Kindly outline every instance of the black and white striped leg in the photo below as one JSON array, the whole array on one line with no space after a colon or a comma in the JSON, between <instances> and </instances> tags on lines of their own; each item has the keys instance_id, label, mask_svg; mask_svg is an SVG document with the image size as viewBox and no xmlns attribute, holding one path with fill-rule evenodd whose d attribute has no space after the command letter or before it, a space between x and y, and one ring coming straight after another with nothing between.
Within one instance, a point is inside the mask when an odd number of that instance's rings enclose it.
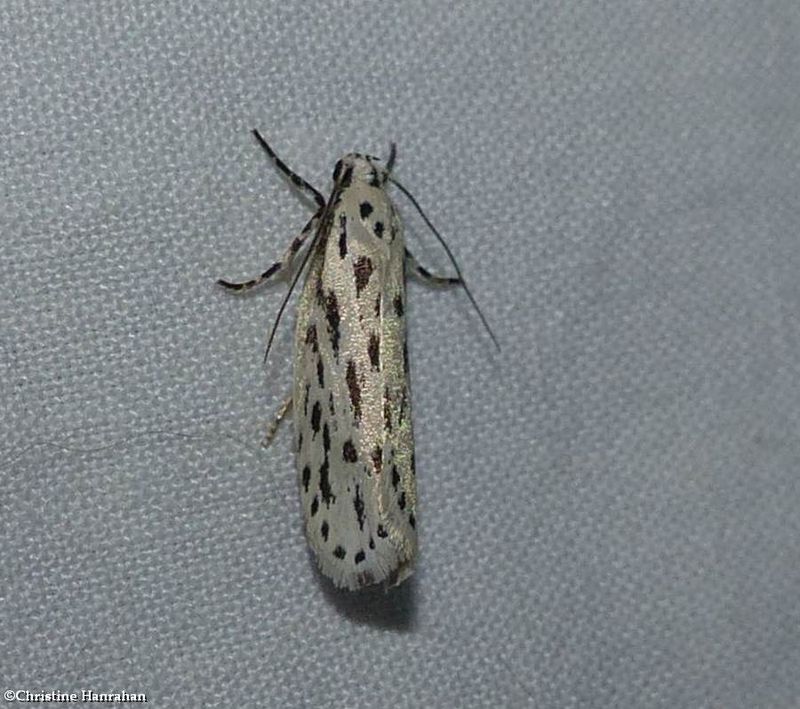
<instances>
[{"instance_id":1,"label":"black and white striped leg","mask_svg":"<svg viewBox=\"0 0 800 709\"><path fill-rule=\"evenodd\" d=\"M417 260L409 250L405 248L405 260L407 270L412 273L426 283L430 285L439 287L444 286L458 285L462 284L461 279L453 277L446 277L433 274L419 264Z\"/></svg>"},{"instance_id":2,"label":"black and white striped leg","mask_svg":"<svg viewBox=\"0 0 800 709\"><path fill-rule=\"evenodd\" d=\"M271 147L255 128L251 131L262 147L267 153L275 164L289 179L294 185L311 196L320 208L325 205L325 197L309 183L292 170L279 158Z\"/></svg>"},{"instance_id":3,"label":"black and white striped leg","mask_svg":"<svg viewBox=\"0 0 800 709\"><path fill-rule=\"evenodd\" d=\"M300 250L308 236L316 232L322 211L321 207L305 226L301 232L291 243L280 260L275 262L258 277L245 282L230 282L220 279L216 283L235 293L240 294L248 291L260 285L269 279L286 272L291 272L295 257Z\"/></svg>"}]
</instances>

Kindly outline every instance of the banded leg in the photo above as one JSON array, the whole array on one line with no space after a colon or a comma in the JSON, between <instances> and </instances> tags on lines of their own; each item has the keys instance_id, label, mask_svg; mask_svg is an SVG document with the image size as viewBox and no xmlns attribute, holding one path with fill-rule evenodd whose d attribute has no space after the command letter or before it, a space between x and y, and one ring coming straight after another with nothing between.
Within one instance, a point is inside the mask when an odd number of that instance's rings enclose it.
<instances>
[{"instance_id":1,"label":"banded leg","mask_svg":"<svg viewBox=\"0 0 800 709\"><path fill-rule=\"evenodd\" d=\"M266 434L261 444L263 448L268 448L271 444L276 434L278 427L282 421L290 411L292 406L292 395L290 394L281 405L267 428Z\"/></svg>"},{"instance_id":2,"label":"banded leg","mask_svg":"<svg viewBox=\"0 0 800 709\"><path fill-rule=\"evenodd\" d=\"M267 153L274 163L291 181L296 186L311 196L320 208L325 205L325 197L309 183L292 170L279 158L271 147L267 142L260 134L256 128L251 131L262 147Z\"/></svg>"},{"instance_id":3,"label":"banded leg","mask_svg":"<svg viewBox=\"0 0 800 709\"><path fill-rule=\"evenodd\" d=\"M418 262L411 252L406 247L405 252L405 261L407 269L423 281L430 285L441 287L442 286L458 285L462 284L461 278L439 276L431 273L418 263Z\"/></svg>"},{"instance_id":4,"label":"banded leg","mask_svg":"<svg viewBox=\"0 0 800 709\"><path fill-rule=\"evenodd\" d=\"M321 207L305 226L301 232L291 243L280 260L275 262L258 277L245 282L229 282L221 279L217 280L217 284L235 293L240 294L248 291L260 285L269 279L286 271L291 271L294 259L308 236L316 231L322 211Z\"/></svg>"}]
</instances>

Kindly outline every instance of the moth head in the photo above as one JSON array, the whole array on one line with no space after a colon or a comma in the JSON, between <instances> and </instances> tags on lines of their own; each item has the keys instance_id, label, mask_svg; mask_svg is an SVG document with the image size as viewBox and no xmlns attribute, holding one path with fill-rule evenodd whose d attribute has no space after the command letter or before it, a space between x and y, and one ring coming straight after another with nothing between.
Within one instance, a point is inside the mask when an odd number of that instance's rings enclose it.
<instances>
[{"instance_id":1,"label":"moth head","mask_svg":"<svg viewBox=\"0 0 800 709\"><path fill-rule=\"evenodd\" d=\"M345 187L356 180L375 186L381 186L385 183L389 176L394 162L395 148L393 143L390 156L386 164L378 157L356 153L347 154L336 163L333 174L333 181L339 185Z\"/></svg>"}]
</instances>

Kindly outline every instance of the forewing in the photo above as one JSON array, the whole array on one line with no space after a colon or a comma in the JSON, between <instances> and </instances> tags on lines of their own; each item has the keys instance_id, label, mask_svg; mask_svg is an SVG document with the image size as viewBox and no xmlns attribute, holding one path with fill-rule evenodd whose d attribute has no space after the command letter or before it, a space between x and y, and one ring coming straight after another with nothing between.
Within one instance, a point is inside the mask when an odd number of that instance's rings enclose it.
<instances>
[{"instance_id":1,"label":"forewing","mask_svg":"<svg viewBox=\"0 0 800 709\"><path fill-rule=\"evenodd\" d=\"M384 191L372 188L350 189L332 211L329 224L314 250L299 305L295 345L295 430L302 501L307 537L323 571L337 585L353 589L383 581L395 584L410 574L416 550L414 461L405 337L404 251L399 221Z\"/></svg>"}]
</instances>

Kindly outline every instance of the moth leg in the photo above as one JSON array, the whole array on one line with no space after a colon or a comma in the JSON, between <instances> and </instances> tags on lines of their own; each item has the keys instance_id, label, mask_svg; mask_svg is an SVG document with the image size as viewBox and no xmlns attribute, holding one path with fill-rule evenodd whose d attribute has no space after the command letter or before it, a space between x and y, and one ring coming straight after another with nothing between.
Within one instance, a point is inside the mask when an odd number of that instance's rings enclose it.
<instances>
[{"instance_id":1,"label":"moth leg","mask_svg":"<svg viewBox=\"0 0 800 709\"><path fill-rule=\"evenodd\" d=\"M435 286L441 286L458 285L462 284L461 279L453 277L446 277L433 274L423 267L418 262L411 252L406 247L405 252L405 261L407 269L427 284Z\"/></svg>"},{"instance_id":2,"label":"moth leg","mask_svg":"<svg viewBox=\"0 0 800 709\"><path fill-rule=\"evenodd\" d=\"M266 434L261 444L263 448L268 448L271 444L276 434L278 427L282 421L290 411L292 407L292 395L290 394L283 402L270 423L267 428Z\"/></svg>"},{"instance_id":3,"label":"moth leg","mask_svg":"<svg viewBox=\"0 0 800 709\"><path fill-rule=\"evenodd\" d=\"M325 205L325 197L309 183L292 170L279 158L271 147L255 128L252 133L269 156L278 169L282 171L295 186L311 196L320 208Z\"/></svg>"},{"instance_id":4,"label":"moth leg","mask_svg":"<svg viewBox=\"0 0 800 709\"><path fill-rule=\"evenodd\" d=\"M280 260L275 262L259 276L246 282L231 282L220 279L217 284L237 294L244 293L260 285L269 279L291 270L295 257L310 234L315 233L318 226L322 210L321 208L309 221L298 236L292 241Z\"/></svg>"}]
</instances>

